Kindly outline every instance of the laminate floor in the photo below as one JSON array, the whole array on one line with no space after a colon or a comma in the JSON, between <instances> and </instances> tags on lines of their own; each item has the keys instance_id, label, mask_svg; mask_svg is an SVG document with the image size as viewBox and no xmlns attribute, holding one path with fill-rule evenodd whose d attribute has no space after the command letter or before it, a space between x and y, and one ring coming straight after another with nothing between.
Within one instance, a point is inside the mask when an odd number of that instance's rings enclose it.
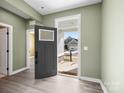
<instances>
[{"instance_id":1,"label":"laminate floor","mask_svg":"<svg viewBox=\"0 0 124 93\"><path fill-rule=\"evenodd\" d=\"M92 82L87 81L83 81L73 78L62 76L59 75L47 78L41 79L38 80L34 79L33 73L29 70L22 72L18 74L8 77L5 77L1 79L0 80L0 93L103 93L103 92L99 84Z\"/></svg>"}]
</instances>

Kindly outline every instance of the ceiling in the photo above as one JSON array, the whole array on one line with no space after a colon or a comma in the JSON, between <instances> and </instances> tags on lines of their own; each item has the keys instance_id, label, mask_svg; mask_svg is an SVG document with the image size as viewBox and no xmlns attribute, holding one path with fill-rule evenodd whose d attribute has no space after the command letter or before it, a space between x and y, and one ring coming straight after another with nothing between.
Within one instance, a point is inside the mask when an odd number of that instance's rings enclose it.
<instances>
[{"instance_id":1,"label":"ceiling","mask_svg":"<svg viewBox=\"0 0 124 93\"><path fill-rule=\"evenodd\" d=\"M83 6L94 4L102 2L102 0L24 0L24 1L37 11L41 14L44 15L53 13L62 11L70 9L77 8Z\"/></svg>"}]
</instances>

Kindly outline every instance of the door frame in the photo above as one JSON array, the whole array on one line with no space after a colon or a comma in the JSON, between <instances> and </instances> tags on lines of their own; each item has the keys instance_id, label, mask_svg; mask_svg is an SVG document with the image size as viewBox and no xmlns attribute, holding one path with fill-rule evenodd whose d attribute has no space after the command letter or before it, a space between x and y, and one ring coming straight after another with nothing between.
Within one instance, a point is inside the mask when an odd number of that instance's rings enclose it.
<instances>
[{"instance_id":1,"label":"door frame","mask_svg":"<svg viewBox=\"0 0 124 93\"><path fill-rule=\"evenodd\" d=\"M8 42L9 46L9 58L7 64L9 68L8 73L6 74L11 75L13 74L13 26L5 23L0 22L0 25L8 28L9 32L9 44ZM6 66L6 68L7 68L7 67Z\"/></svg>"},{"instance_id":2,"label":"door frame","mask_svg":"<svg viewBox=\"0 0 124 93\"><path fill-rule=\"evenodd\" d=\"M26 30L26 68L29 69L30 69L29 54L29 48L28 50L29 46L29 41L28 43L29 39L29 32L34 32L35 33L34 29L30 29Z\"/></svg>"},{"instance_id":3,"label":"door frame","mask_svg":"<svg viewBox=\"0 0 124 93\"><path fill-rule=\"evenodd\" d=\"M78 69L78 77L77 75L78 79L81 77L81 14L74 14L76 15L66 16L58 18L55 19L55 27L58 28L58 22L65 21L72 19L77 19L79 24L78 30L79 34L79 41L77 42L79 42L78 46L79 56ZM57 29L57 31L57 46L58 44L58 40L59 34ZM58 47L57 49L57 57L58 55ZM57 62L58 64L58 60L57 58ZM58 71L58 70L57 69L57 71Z\"/></svg>"}]
</instances>

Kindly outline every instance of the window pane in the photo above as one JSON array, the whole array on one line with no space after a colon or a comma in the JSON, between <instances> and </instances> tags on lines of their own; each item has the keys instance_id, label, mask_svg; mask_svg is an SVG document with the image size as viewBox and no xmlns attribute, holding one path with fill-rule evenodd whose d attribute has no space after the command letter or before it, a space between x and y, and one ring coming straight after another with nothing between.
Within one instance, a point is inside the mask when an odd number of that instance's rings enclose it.
<instances>
[{"instance_id":1,"label":"window pane","mask_svg":"<svg viewBox=\"0 0 124 93\"><path fill-rule=\"evenodd\" d=\"M54 41L54 31L51 30L39 29L39 40L42 41Z\"/></svg>"}]
</instances>

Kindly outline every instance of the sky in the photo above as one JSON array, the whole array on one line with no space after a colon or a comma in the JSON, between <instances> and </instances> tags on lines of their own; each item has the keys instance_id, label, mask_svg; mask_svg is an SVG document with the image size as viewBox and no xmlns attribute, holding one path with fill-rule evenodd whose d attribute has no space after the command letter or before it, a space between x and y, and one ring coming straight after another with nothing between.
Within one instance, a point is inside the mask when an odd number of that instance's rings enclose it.
<instances>
[{"instance_id":1,"label":"sky","mask_svg":"<svg viewBox=\"0 0 124 93\"><path fill-rule=\"evenodd\" d=\"M79 33L77 32L64 32L64 39L65 39L70 36L73 38L74 38L78 39L79 35Z\"/></svg>"}]
</instances>

